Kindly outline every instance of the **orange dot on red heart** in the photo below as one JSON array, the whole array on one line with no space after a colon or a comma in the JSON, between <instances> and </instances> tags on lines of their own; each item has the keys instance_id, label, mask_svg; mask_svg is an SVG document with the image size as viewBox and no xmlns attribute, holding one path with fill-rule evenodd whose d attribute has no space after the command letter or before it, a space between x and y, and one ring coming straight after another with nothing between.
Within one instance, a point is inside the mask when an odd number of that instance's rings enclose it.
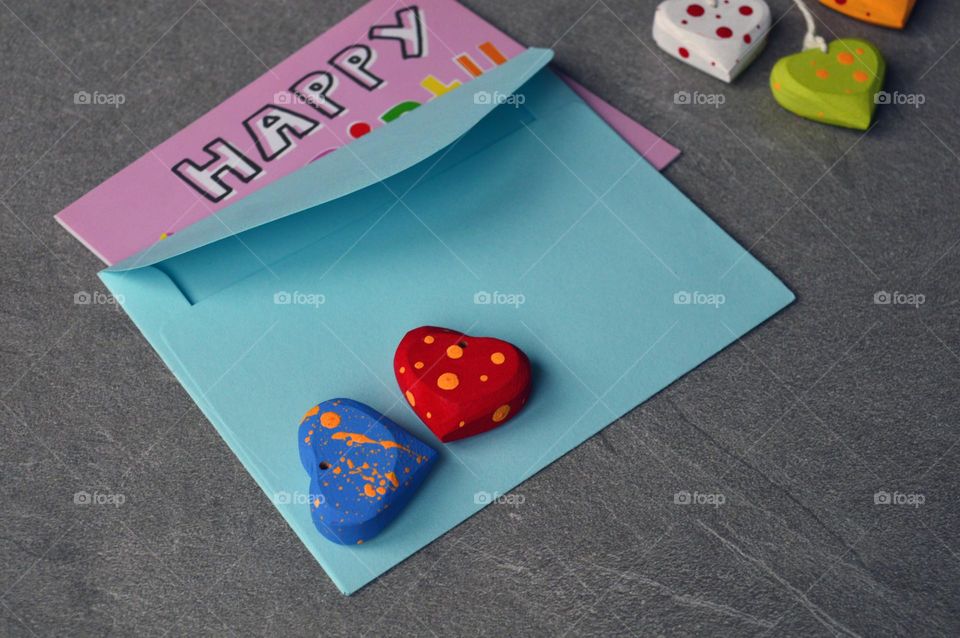
<instances>
[{"instance_id":1,"label":"orange dot on red heart","mask_svg":"<svg viewBox=\"0 0 960 638\"><path fill-rule=\"evenodd\" d=\"M459 384L459 379L457 375L453 373L443 373L438 377L437 384L438 387L444 390L454 390Z\"/></svg>"}]
</instances>

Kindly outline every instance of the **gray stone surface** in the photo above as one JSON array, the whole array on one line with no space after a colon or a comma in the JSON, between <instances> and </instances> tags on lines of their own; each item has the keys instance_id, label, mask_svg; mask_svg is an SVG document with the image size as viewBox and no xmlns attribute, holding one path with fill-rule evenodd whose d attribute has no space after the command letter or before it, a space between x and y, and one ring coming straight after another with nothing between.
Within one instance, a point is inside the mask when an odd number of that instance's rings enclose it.
<instances>
[{"instance_id":1,"label":"gray stone surface","mask_svg":"<svg viewBox=\"0 0 960 638\"><path fill-rule=\"evenodd\" d=\"M431 635L959 635L960 557L957 472L960 363L960 171L958 118L960 3L921 1L905 33L871 27L814 6L824 35L865 36L889 58L888 90L926 96L923 107L885 106L868 135L803 122L774 105L765 83L775 59L798 49L804 27L795 9L777 23L767 50L734 86L725 86L660 54L648 36L655 0L468 1L470 6L526 44L555 47L560 67L686 151L666 175L797 291L795 305L519 487L523 505L489 507L352 597L340 595L122 312L107 305L74 305L76 291L104 291L94 275L101 263L52 220L55 213L351 12L358 2L175 0L139 3L2 0L0 9L0 296L2 303L0 386L0 635ZM118 109L74 105L75 90L122 92L128 101ZM724 494L721 507L674 505L673 495L682 490ZM872 303L878 290L925 294L920 308ZM124 494L120 507L74 505L78 490ZM874 505L878 490L925 496L920 507ZM723 94L720 107L674 104L675 91ZM771 0L776 18L792 6L788 0Z\"/></svg>"}]
</instances>

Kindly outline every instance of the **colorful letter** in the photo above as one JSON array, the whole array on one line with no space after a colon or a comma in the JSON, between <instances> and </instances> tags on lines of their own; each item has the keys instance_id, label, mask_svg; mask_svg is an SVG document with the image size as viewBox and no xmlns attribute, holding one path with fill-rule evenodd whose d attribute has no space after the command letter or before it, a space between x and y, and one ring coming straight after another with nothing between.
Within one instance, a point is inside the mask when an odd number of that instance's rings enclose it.
<instances>
[{"instance_id":1,"label":"colorful letter","mask_svg":"<svg viewBox=\"0 0 960 638\"><path fill-rule=\"evenodd\" d=\"M278 157L296 144L290 137L303 138L319 126L319 122L278 106L268 105L259 110L252 116L244 121L244 125L256 144L264 160L270 161Z\"/></svg>"},{"instance_id":2,"label":"colorful letter","mask_svg":"<svg viewBox=\"0 0 960 638\"><path fill-rule=\"evenodd\" d=\"M400 41L403 59L419 58L427 54L426 30L423 18L418 7L414 6L398 10L395 15L398 21L396 25L377 25L370 28L369 39L391 39Z\"/></svg>"},{"instance_id":3,"label":"colorful letter","mask_svg":"<svg viewBox=\"0 0 960 638\"><path fill-rule=\"evenodd\" d=\"M343 49L330 60L330 64L345 74L351 79L371 92L382 84L383 80L372 73L369 68L375 62L376 54L374 50L364 45L356 44Z\"/></svg>"},{"instance_id":4,"label":"colorful letter","mask_svg":"<svg viewBox=\"0 0 960 638\"><path fill-rule=\"evenodd\" d=\"M329 95L337 87L337 78L327 71L318 71L307 75L296 82L289 90L304 100L314 108L327 117L332 119L344 111L344 107L331 99Z\"/></svg>"},{"instance_id":5,"label":"colorful letter","mask_svg":"<svg viewBox=\"0 0 960 638\"><path fill-rule=\"evenodd\" d=\"M173 172L190 186L211 201L218 202L235 192L223 179L226 173L231 173L244 183L248 183L261 173L261 168L246 157L222 138L216 138L204 147L204 151L213 157L202 166L189 159L184 159L172 167Z\"/></svg>"}]
</instances>

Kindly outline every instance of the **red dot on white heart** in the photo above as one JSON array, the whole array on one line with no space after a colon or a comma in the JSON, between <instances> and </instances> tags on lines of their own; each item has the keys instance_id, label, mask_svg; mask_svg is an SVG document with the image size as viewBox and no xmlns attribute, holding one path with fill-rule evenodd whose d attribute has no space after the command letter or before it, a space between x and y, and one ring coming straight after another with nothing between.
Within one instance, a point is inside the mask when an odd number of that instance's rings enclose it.
<instances>
[{"instance_id":1,"label":"red dot on white heart","mask_svg":"<svg viewBox=\"0 0 960 638\"><path fill-rule=\"evenodd\" d=\"M741 15L747 16L752 15L753 11L752 7L746 6L744 5L739 8L739 11Z\"/></svg>"},{"instance_id":2,"label":"red dot on white heart","mask_svg":"<svg viewBox=\"0 0 960 638\"><path fill-rule=\"evenodd\" d=\"M687 12L690 16L694 17L698 17L702 16L705 12L704 8L698 4L692 4L687 7Z\"/></svg>"},{"instance_id":3,"label":"red dot on white heart","mask_svg":"<svg viewBox=\"0 0 960 638\"><path fill-rule=\"evenodd\" d=\"M727 27L723 26L716 29L716 35L720 38L724 39L732 37L733 33L731 29Z\"/></svg>"},{"instance_id":4,"label":"red dot on white heart","mask_svg":"<svg viewBox=\"0 0 960 638\"><path fill-rule=\"evenodd\" d=\"M689 52L686 48L682 47L680 47L678 51L680 56L685 59L690 57L689 56Z\"/></svg>"}]
</instances>

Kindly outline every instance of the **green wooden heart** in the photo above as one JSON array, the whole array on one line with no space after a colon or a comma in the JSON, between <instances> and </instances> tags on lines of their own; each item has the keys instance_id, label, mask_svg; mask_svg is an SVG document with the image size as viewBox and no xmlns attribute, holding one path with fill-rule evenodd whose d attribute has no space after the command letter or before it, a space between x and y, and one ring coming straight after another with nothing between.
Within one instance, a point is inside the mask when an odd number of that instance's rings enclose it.
<instances>
[{"instance_id":1,"label":"green wooden heart","mask_svg":"<svg viewBox=\"0 0 960 638\"><path fill-rule=\"evenodd\" d=\"M869 128L876 105L875 96L882 86L885 72L885 63L879 50L869 42L857 39L840 39L830 43L826 54L818 49L811 49L780 59L773 68L770 78L772 92L777 102L786 109L804 118L833 125L864 130Z\"/></svg>"}]
</instances>

